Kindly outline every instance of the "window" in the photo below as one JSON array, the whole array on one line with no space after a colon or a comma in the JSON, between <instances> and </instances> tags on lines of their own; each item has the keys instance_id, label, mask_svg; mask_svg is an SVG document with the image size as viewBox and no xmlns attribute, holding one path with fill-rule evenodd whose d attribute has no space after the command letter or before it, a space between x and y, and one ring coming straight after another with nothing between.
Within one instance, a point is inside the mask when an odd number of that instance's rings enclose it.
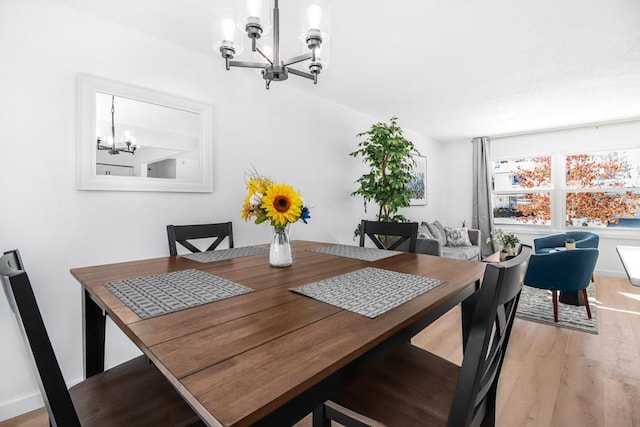
<instances>
[{"instance_id":1,"label":"window","mask_svg":"<svg viewBox=\"0 0 640 427\"><path fill-rule=\"evenodd\" d=\"M640 151L636 150L611 152L573 154L565 157L566 184L565 203L567 226L601 227L623 227L640 228Z\"/></svg>"},{"instance_id":2,"label":"window","mask_svg":"<svg viewBox=\"0 0 640 427\"><path fill-rule=\"evenodd\" d=\"M494 220L496 224L515 224L520 223L549 225L551 221L551 156L541 157L494 161L492 177L493 185L493 204Z\"/></svg>"},{"instance_id":3,"label":"window","mask_svg":"<svg viewBox=\"0 0 640 427\"><path fill-rule=\"evenodd\" d=\"M559 154L547 156L493 161L493 203L494 221L496 225L521 224L554 225L554 217L557 222L563 221L565 227L611 227L640 228L640 150L626 150L595 153ZM559 166L553 170L559 172L554 175L552 172L552 163ZM553 201L560 202L561 206L555 206ZM557 223L557 228L564 226Z\"/></svg>"}]
</instances>

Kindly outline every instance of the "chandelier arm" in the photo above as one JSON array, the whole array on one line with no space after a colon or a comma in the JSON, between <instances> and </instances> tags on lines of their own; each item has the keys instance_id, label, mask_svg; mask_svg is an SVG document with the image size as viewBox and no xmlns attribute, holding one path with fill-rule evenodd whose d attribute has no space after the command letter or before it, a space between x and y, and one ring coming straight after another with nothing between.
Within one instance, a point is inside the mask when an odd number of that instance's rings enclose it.
<instances>
[{"instance_id":1,"label":"chandelier arm","mask_svg":"<svg viewBox=\"0 0 640 427\"><path fill-rule=\"evenodd\" d=\"M259 45L258 47L257 45L255 50L266 60L272 65L273 65L273 61L269 58L267 56L260 48Z\"/></svg>"},{"instance_id":2,"label":"chandelier arm","mask_svg":"<svg viewBox=\"0 0 640 427\"><path fill-rule=\"evenodd\" d=\"M115 131L115 95L112 95L111 118L111 129L112 145L109 149L109 154L114 155L119 154L119 150L116 146Z\"/></svg>"},{"instance_id":3,"label":"chandelier arm","mask_svg":"<svg viewBox=\"0 0 640 427\"><path fill-rule=\"evenodd\" d=\"M111 117L111 131L113 147L114 151L116 149L115 128L115 95L112 95Z\"/></svg>"},{"instance_id":4,"label":"chandelier arm","mask_svg":"<svg viewBox=\"0 0 640 427\"><path fill-rule=\"evenodd\" d=\"M313 74L301 71L293 68L287 67L287 71L292 74L309 79L314 81L317 79L315 79Z\"/></svg>"},{"instance_id":5,"label":"chandelier arm","mask_svg":"<svg viewBox=\"0 0 640 427\"><path fill-rule=\"evenodd\" d=\"M280 62L279 41L279 13L278 0L274 0L273 13L273 40L274 62L278 66Z\"/></svg>"},{"instance_id":6,"label":"chandelier arm","mask_svg":"<svg viewBox=\"0 0 640 427\"><path fill-rule=\"evenodd\" d=\"M266 68L264 63L251 62L239 61L231 61L230 60L229 65L233 67L256 68L262 69Z\"/></svg>"},{"instance_id":7,"label":"chandelier arm","mask_svg":"<svg viewBox=\"0 0 640 427\"><path fill-rule=\"evenodd\" d=\"M306 53L308 54L303 54L289 59L283 62L283 65L286 66L301 62L310 59L312 59L312 54L310 53Z\"/></svg>"}]
</instances>

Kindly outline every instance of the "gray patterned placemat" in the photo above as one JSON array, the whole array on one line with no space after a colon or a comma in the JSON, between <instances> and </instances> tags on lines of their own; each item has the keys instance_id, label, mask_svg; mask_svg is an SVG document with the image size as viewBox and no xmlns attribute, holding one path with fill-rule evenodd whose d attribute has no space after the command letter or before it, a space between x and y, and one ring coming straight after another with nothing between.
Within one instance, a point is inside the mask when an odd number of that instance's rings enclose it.
<instances>
[{"instance_id":1,"label":"gray patterned placemat","mask_svg":"<svg viewBox=\"0 0 640 427\"><path fill-rule=\"evenodd\" d=\"M374 248L361 247L357 246L335 244L335 245L328 246L312 249L313 252L333 255L343 257L353 258L366 261L375 261L403 253L399 251L386 250Z\"/></svg>"},{"instance_id":2,"label":"gray patterned placemat","mask_svg":"<svg viewBox=\"0 0 640 427\"><path fill-rule=\"evenodd\" d=\"M105 286L110 291L141 318L145 319L239 295L254 291L252 289L208 273L193 269L189 269L170 273L136 278L111 283Z\"/></svg>"},{"instance_id":3,"label":"gray patterned placemat","mask_svg":"<svg viewBox=\"0 0 640 427\"><path fill-rule=\"evenodd\" d=\"M229 249L200 252L191 254L179 255L182 257L190 259L202 263L206 263L230 259L250 256L268 253L270 249L251 246L246 247L232 248Z\"/></svg>"},{"instance_id":4,"label":"gray patterned placemat","mask_svg":"<svg viewBox=\"0 0 640 427\"><path fill-rule=\"evenodd\" d=\"M321 301L365 316L373 318L414 298L430 290L443 283L443 281L409 274L368 267L338 276L290 289L295 292L308 296Z\"/></svg>"}]
</instances>

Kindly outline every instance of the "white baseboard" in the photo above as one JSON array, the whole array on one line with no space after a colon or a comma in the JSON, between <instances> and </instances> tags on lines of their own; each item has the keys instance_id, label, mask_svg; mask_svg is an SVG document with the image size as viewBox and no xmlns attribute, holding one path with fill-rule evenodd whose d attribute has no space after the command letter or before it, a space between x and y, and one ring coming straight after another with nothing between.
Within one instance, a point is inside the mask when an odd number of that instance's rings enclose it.
<instances>
[{"instance_id":1,"label":"white baseboard","mask_svg":"<svg viewBox=\"0 0 640 427\"><path fill-rule=\"evenodd\" d=\"M0 422L22 415L40 408L44 407L44 403L39 391L35 393L10 401L0 403ZM77 384L83 380L77 379L67 383L67 387L69 388Z\"/></svg>"},{"instance_id":2,"label":"white baseboard","mask_svg":"<svg viewBox=\"0 0 640 427\"><path fill-rule=\"evenodd\" d=\"M613 277L620 278L625 278L627 277L625 273L620 271L614 270L609 270L597 269L594 271L594 275L599 276Z\"/></svg>"},{"instance_id":3,"label":"white baseboard","mask_svg":"<svg viewBox=\"0 0 640 427\"><path fill-rule=\"evenodd\" d=\"M7 402L0 403L0 422L10 419L15 417L35 410L44 407L44 403L42 399L41 395L40 392Z\"/></svg>"}]
</instances>

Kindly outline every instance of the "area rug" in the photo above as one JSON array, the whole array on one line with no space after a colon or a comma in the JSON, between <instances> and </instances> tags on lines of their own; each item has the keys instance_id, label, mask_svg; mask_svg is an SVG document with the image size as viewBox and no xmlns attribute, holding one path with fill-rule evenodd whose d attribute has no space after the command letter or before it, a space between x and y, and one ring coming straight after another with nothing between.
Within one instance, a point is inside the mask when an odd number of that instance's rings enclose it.
<instances>
[{"instance_id":1,"label":"area rug","mask_svg":"<svg viewBox=\"0 0 640 427\"><path fill-rule=\"evenodd\" d=\"M585 307L566 304L558 302L558 315L559 319L557 323L553 321L553 308L551 291L544 290L531 287L525 285L522 291L516 314L517 317L527 320L585 332L594 334L598 334L597 305L594 282L587 288L587 292L589 299L592 319L588 319Z\"/></svg>"}]
</instances>

